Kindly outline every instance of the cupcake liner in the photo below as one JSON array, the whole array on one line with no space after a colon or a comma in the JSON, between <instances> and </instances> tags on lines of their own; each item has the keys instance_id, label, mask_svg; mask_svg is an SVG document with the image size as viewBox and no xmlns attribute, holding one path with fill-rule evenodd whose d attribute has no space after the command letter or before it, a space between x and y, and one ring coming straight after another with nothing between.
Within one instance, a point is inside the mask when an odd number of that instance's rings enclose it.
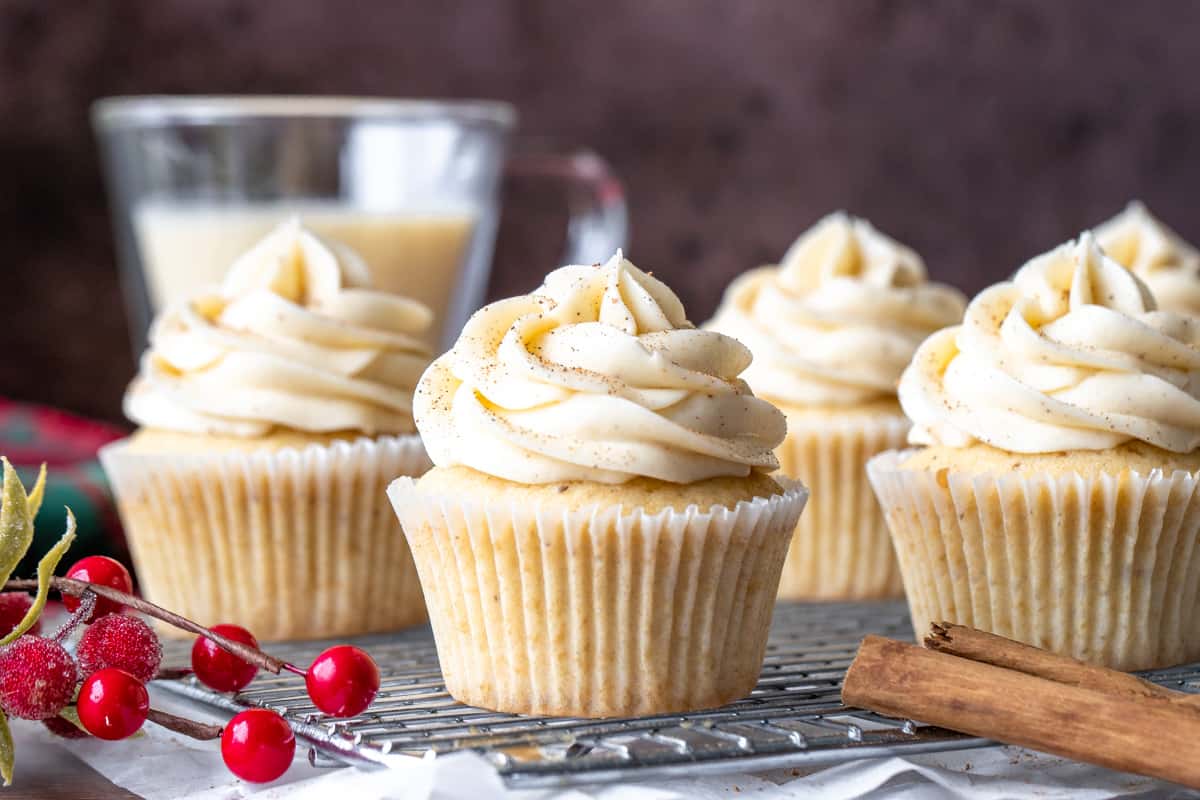
<instances>
[{"instance_id":1,"label":"cupcake liner","mask_svg":"<svg viewBox=\"0 0 1200 800\"><path fill-rule=\"evenodd\" d=\"M1088 479L1077 474L1002 475L899 469L910 451L881 454L867 468L891 529L918 638L928 631L930 622L946 620L975 627L1090 662L1124 670L1149 669L1200 660L1200 475L1186 472L1140 474L1128 471Z\"/></svg>"},{"instance_id":2,"label":"cupcake liner","mask_svg":"<svg viewBox=\"0 0 1200 800\"><path fill-rule=\"evenodd\" d=\"M229 623L244 625L261 640L320 638L393 630L424 622L426 613L412 556L385 499L385 486L398 475L420 475L431 466L418 435L368 439L271 451L188 454L134 451L124 439L101 449L100 458L116 497L143 594L151 601L205 625ZM159 627L167 635L183 635L168 626Z\"/></svg>"},{"instance_id":3,"label":"cupcake liner","mask_svg":"<svg viewBox=\"0 0 1200 800\"><path fill-rule=\"evenodd\" d=\"M782 575L779 596L788 600L836 600L903 597L903 585L884 517L867 479L866 464L874 454L904 446L910 423L900 413L873 417L855 414L841 418L788 413L788 436L777 450L782 473L805 481L813 496L796 529Z\"/></svg>"},{"instance_id":4,"label":"cupcake liner","mask_svg":"<svg viewBox=\"0 0 1200 800\"><path fill-rule=\"evenodd\" d=\"M415 481L402 477L387 489L411 545L425 591L446 688L459 702L514 713L593 717L652 714L720 706L750 693L761 670L779 576L790 535L807 497L807 489L789 481L782 494L703 511L696 506L650 514L617 506L573 508L549 500L532 507L423 493Z\"/></svg>"}]
</instances>

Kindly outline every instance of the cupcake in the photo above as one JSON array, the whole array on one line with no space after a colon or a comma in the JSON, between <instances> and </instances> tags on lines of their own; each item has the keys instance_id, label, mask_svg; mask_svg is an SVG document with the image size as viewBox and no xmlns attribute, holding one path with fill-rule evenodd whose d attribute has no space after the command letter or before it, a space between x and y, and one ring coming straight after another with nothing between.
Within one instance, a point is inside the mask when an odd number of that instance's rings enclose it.
<instances>
[{"instance_id":1,"label":"cupcake","mask_svg":"<svg viewBox=\"0 0 1200 800\"><path fill-rule=\"evenodd\" d=\"M1147 284L1158 303L1160 309L1200 316L1200 252L1150 213L1142 203L1134 201L1122 213L1095 229L1095 235L1098 242L1107 255L1133 272Z\"/></svg>"},{"instance_id":2,"label":"cupcake","mask_svg":"<svg viewBox=\"0 0 1200 800\"><path fill-rule=\"evenodd\" d=\"M896 383L921 341L933 331L961 320L965 300L956 289L927 281L924 263L915 252L882 234L865 221L838 212L825 218L793 244L778 266L766 266L745 273L731 284L710 327L741 340L756 356L744 376L755 392L780 407L787 415L788 436L777 451L783 474L803 480L814 494L795 531L780 586L780 598L796 600L869 599L901 596L904 591L886 527L866 478L865 465L874 454L904 445L909 425L896 399Z\"/></svg>"},{"instance_id":3,"label":"cupcake","mask_svg":"<svg viewBox=\"0 0 1200 800\"><path fill-rule=\"evenodd\" d=\"M125 398L126 415L141 427L130 437L102 449L101 460L114 491L143 593L148 599L204 624L237 623L266 640L328 637L391 630L425 621L426 614L412 558L383 494L389 481L401 474L419 475L430 466L412 420L412 390L431 357L421 337L432 322L429 310L415 301L371 290L366 265L347 247L321 239L293 220L276 229L232 265L224 283L165 310L152 327L149 347Z\"/></svg>"},{"instance_id":4,"label":"cupcake","mask_svg":"<svg viewBox=\"0 0 1200 800\"><path fill-rule=\"evenodd\" d=\"M1200 321L1156 308L1154 296L1142 281L1103 253L1090 233L1079 239L1032 260L1010 281L986 289L971 302L962 325L936 333L922 345L900 383L900 402L915 424L910 439L924 449L881 454L870 462L869 473L892 532L918 637L936 620L965 624L1094 663L1128 671L1200 660Z\"/></svg>"},{"instance_id":5,"label":"cupcake","mask_svg":"<svg viewBox=\"0 0 1200 800\"><path fill-rule=\"evenodd\" d=\"M421 479L400 478L388 489L420 572L447 690L463 703L506 712L593 717L663 713L718 706L749 694L759 675L787 542L807 495L797 483L768 476L778 466L772 450L785 436L784 416L738 378L751 361L749 350L730 337L692 327L672 290L618 255L602 266L568 266L551 273L534 293L489 304L470 319L453 349L430 365L417 388L414 415L435 467Z\"/></svg>"}]
</instances>

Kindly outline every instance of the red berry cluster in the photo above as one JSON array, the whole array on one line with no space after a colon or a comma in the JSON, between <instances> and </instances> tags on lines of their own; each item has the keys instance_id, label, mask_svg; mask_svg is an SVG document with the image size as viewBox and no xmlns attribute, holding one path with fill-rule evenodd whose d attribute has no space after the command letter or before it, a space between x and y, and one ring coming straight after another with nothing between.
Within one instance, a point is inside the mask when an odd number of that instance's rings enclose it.
<instances>
[{"instance_id":1,"label":"red berry cluster","mask_svg":"<svg viewBox=\"0 0 1200 800\"><path fill-rule=\"evenodd\" d=\"M223 731L221 744L223 757L228 769L247 781L262 782L274 780L285 772L294 755L295 739L290 727L277 713L264 709L251 709L237 714ZM315 707L334 717L351 717L363 712L373 700L380 686L380 675L374 661L361 649L346 644L329 648L319 655L307 671L289 667L294 671L305 675L307 691ZM257 667L223 649L212 639L201 637L194 643L192 651L192 670L198 680L217 691L236 692L248 685L257 674ZM235 625L223 624L212 627L213 632L255 648L258 642L248 630Z\"/></svg>"},{"instance_id":2,"label":"red berry cluster","mask_svg":"<svg viewBox=\"0 0 1200 800\"><path fill-rule=\"evenodd\" d=\"M54 720L72 701L80 678L84 679L76 704L84 729L101 738L120 738L99 721L113 714L112 692L105 693L102 687L126 679L139 687L146 698L144 683L157 675L163 649L151 628L135 616L122 616L119 604L99 599L83 623L92 622L81 638L74 659L60 643L68 631L61 631L53 639L27 633L0 651L0 707L13 716L29 720ZM134 589L130 572L113 559L98 556L84 559L67 571L67 577L111 587L125 593ZM30 605L30 595L7 593L0 595L0 633L11 632ZM65 596L64 603L73 612L80 607L78 597ZM142 727L143 716L125 736Z\"/></svg>"},{"instance_id":3,"label":"red berry cluster","mask_svg":"<svg viewBox=\"0 0 1200 800\"><path fill-rule=\"evenodd\" d=\"M28 632L0 651L0 709L15 717L43 721L51 731L70 738L89 735L108 740L124 739L138 731L152 714L146 684L158 675L162 657L161 643L148 625L139 618L122 614L123 607L109 598L97 597L92 611L82 608L80 598L64 594L64 603L74 614L73 621L51 639ZM266 782L280 777L292 762L295 749L295 734L279 714L265 709L252 709L236 715L220 734L222 755L230 770L247 781ZM340 644L323 651L306 671L285 663L284 668L304 676L309 697L319 710L337 718L361 714L372 702L380 686L380 674L374 661L362 649ZM198 680L217 691L237 692L249 685L259 667L229 651L213 639L202 635L193 645L191 670ZM133 582L127 570L113 559L90 556L71 567L66 577L130 594ZM0 593L0 636L14 629L30 606L30 597L21 593ZM207 632L258 650L258 643L252 633L236 625L216 625ZM60 642L75 624L86 624L73 659ZM60 715L73 700L84 732ZM161 725L169 715L153 712ZM126 602L148 605L130 596Z\"/></svg>"}]
</instances>

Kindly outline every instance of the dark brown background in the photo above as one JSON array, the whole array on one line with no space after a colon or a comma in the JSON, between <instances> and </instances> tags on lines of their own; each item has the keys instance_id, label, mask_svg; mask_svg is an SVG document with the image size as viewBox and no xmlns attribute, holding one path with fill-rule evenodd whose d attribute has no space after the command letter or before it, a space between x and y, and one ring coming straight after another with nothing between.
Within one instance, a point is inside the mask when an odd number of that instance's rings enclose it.
<instances>
[{"instance_id":1,"label":"dark brown background","mask_svg":"<svg viewBox=\"0 0 1200 800\"><path fill-rule=\"evenodd\" d=\"M695 321L707 318L729 276L779 254L819 215L839 207L854 211L922 252L935 275L974 291L1139 196L1187 236L1199 240L1200 2L906 2L753 0L688 2L682 0L355 2L341 0L92 2L0 1L0 240L5 248L0 287L0 395L43 401L93 415L118 419L120 394L132 371L100 176L87 114L93 98L116 93L325 93L504 98L520 106L524 131L591 146L608 156L627 184L632 206L633 261L665 278L682 295ZM513 187L499 244L492 296L528 288L551 266L561 242L555 201L529 186Z\"/></svg>"}]
</instances>

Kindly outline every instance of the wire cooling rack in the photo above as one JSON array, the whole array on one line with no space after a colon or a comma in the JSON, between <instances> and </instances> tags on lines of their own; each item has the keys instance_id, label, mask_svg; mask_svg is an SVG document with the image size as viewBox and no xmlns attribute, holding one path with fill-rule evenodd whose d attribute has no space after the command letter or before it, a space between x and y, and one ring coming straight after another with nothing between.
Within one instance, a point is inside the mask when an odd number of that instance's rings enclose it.
<instances>
[{"instance_id":1,"label":"wire cooling rack","mask_svg":"<svg viewBox=\"0 0 1200 800\"><path fill-rule=\"evenodd\" d=\"M230 713L259 705L282 712L311 747L310 760L331 765L353 763L383 766L396 754L416 755L471 750L488 757L508 785L515 787L555 786L703 774L809 768L859 758L968 748L989 744L985 740L841 705L840 684L863 636L872 633L908 640L913 635L904 603L781 604L776 611L761 679L750 697L718 709L682 714L598 720L528 717L486 711L458 703L444 690L431 631L426 627L386 636L364 637L354 642L375 656L383 674L381 690L369 712L347 721L324 717L310 704L299 676L262 674L238 696L215 693L191 679L161 683L165 689ZM1200 691L1199 664L1146 675L1173 688ZM305 665L328 643L307 642L271 646L271 654ZM189 643L168 642L165 664L187 663Z\"/></svg>"}]
</instances>

